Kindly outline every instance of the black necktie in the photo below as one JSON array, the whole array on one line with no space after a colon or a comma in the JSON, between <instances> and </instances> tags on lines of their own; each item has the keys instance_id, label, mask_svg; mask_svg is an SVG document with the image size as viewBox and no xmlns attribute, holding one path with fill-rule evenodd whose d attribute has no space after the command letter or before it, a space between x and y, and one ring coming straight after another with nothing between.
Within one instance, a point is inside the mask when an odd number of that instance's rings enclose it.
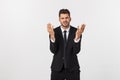
<instances>
[{"instance_id":1,"label":"black necktie","mask_svg":"<svg viewBox=\"0 0 120 80\"><path fill-rule=\"evenodd\" d=\"M64 34L64 66L66 69L66 55L65 57L66 53L66 45L67 41L66 34L67 31L65 29Z\"/></svg>"},{"instance_id":2,"label":"black necktie","mask_svg":"<svg viewBox=\"0 0 120 80\"><path fill-rule=\"evenodd\" d=\"M65 45L67 41L66 34L66 32L68 31L64 30L64 43Z\"/></svg>"}]
</instances>

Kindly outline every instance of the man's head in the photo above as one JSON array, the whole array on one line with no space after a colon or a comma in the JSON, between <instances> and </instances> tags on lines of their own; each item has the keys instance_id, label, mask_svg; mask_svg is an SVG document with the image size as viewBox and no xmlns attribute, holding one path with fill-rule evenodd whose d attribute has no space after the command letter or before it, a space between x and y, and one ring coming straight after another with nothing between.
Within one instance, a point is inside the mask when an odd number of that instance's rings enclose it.
<instances>
[{"instance_id":1,"label":"man's head","mask_svg":"<svg viewBox=\"0 0 120 80\"><path fill-rule=\"evenodd\" d=\"M61 24L62 27L64 28L68 28L70 24L71 19L70 15L70 11L67 9L61 9L59 12L59 20Z\"/></svg>"}]
</instances>

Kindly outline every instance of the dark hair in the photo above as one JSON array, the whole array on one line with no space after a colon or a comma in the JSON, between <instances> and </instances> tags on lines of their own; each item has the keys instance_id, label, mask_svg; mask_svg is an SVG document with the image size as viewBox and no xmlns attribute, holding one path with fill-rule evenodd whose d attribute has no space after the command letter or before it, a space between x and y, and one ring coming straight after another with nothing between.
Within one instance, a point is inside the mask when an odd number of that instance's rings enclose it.
<instances>
[{"instance_id":1,"label":"dark hair","mask_svg":"<svg viewBox=\"0 0 120 80\"><path fill-rule=\"evenodd\" d=\"M59 14L59 18L60 16L60 14L68 14L70 17L70 11L67 9L60 9Z\"/></svg>"}]
</instances>

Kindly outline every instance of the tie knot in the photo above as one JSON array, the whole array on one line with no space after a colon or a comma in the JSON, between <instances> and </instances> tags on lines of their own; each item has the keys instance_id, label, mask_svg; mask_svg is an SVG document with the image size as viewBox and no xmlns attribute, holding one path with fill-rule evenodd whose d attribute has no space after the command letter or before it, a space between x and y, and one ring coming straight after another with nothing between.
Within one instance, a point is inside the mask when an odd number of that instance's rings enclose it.
<instances>
[{"instance_id":1,"label":"tie knot","mask_svg":"<svg viewBox=\"0 0 120 80\"><path fill-rule=\"evenodd\" d=\"M64 30L64 34L65 33L68 31Z\"/></svg>"}]
</instances>

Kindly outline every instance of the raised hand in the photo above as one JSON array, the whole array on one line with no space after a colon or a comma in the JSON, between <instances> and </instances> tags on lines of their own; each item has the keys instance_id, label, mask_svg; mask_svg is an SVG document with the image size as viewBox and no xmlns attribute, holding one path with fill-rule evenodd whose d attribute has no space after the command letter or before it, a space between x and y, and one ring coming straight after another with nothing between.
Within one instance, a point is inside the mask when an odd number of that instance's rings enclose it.
<instances>
[{"instance_id":1,"label":"raised hand","mask_svg":"<svg viewBox=\"0 0 120 80\"><path fill-rule=\"evenodd\" d=\"M80 25L82 26L78 26L75 36L75 40L78 40L83 32L84 32L85 26L85 24Z\"/></svg>"},{"instance_id":2,"label":"raised hand","mask_svg":"<svg viewBox=\"0 0 120 80\"><path fill-rule=\"evenodd\" d=\"M55 40L54 31L54 29L51 23L48 23L47 26L47 30L49 34L51 39L54 40Z\"/></svg>"}]
</instances>

